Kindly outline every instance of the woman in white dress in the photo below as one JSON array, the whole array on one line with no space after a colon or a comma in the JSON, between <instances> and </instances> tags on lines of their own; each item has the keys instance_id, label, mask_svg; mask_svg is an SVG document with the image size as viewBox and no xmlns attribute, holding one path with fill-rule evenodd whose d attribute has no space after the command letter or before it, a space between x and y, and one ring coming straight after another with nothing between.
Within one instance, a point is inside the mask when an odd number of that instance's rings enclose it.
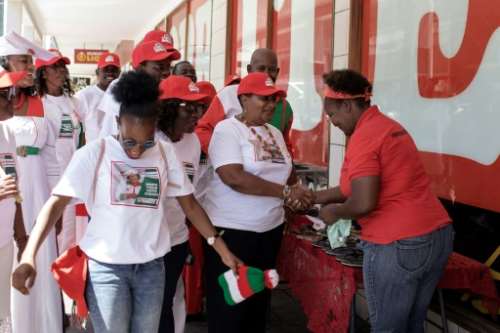
<instances>
[{"instance_id":1,"label":"woman in white dress","mask_svg":"<svg viewBox=\"0 0 500 333\"><path fill-rule=\"evenodd\" d=\"M8 72L0 68L0 180L0 290L0 333L11 333L10 316L10 296L11 286L10 277L13 265L14 239L18 252L22 253L26 244L27 237L22 216L22 209L17 184L20 177L18 173L16 153L16 146L14 137L9 128L4 122L13 116L12 99L12 94L15 84L25 76L27 72Z\"/></svg>"},{"instance_id":2,"label":"woman in white dress","mask_svg":"<svg viewBox=\"0 0 500 333\"><path fill-rule=\"evenodd\" d=\"M71 63L68 58L62 56L58 50L49 50L54 54L53 58L47 61L39 59L35 61L36 77L35 81L37 86L37 90L42 100L45 114L56 136L56 154L61 174L63 173L70 161L74 153L83 144L83 135L77 100L73 96L73 92L70 80L67 74L67 65ZM77 237L76 218L75 205L69 205L64 212L62 220L61 231L57 236L58 242L58 252L62 253L76 243Z\"/></svg>"},{"instance_id":3,"label":"woman in white dress","mask_svg":"<svg viewBox=\"0 0 500 333\"><path fill-rule=\"evenodd\" d=\"M16 143L17 163L21 176L19 186L23 200L22 205L25 227L28 234L31 232L40 209L48 198L51 190L59 176L59 167L57 163L55 148L56 136L44 114L42 102L36 94L34 89L33 62L32 54L39 55L49 59L52 55L16 34L10 33L0 39L0 63L7 71L27 71L28 73L24 79L18 82L18 89L14 101L14 116L5 122L14 134ZM57 257L56 235L53 229L48 235L47 240L41 247L36 258L36 262L39 268L37 280L28 298L14 289L11 294L12 326L13 332L20 333L57 333L62 332L62 320L61 293L50 271L51 264Z\"/></svg>"}]
</instances>

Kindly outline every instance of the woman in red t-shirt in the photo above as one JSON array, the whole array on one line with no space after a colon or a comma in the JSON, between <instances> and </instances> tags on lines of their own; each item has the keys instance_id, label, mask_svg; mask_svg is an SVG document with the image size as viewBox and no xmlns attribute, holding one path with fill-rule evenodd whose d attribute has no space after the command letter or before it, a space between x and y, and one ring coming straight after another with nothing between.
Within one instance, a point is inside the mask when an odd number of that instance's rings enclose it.
<instances>
[{"instance_id":1,"label":"woman in red t-shirt","mask_svg":"<svg viewBox=\"0 0 500 333\"><path fill-rule=\"evenodd\" d=\"M340 219L356 219L361 226L361 246L364 252L363 273L371 323L373 332L423 332L427 309L453 247L453 230L449 216L430 188L430 181L420 160L417 148L409 133L397 122L381 113L377 106L371 105L370 101L372 86L364 76L352 70L337 70L324 75L326 86L324 108L332 124L342 130L349 139L341 172L340 186L316 193L316 203L328 204L321 209L320 216L329 225Z\"/></svg>"}]
</instances>

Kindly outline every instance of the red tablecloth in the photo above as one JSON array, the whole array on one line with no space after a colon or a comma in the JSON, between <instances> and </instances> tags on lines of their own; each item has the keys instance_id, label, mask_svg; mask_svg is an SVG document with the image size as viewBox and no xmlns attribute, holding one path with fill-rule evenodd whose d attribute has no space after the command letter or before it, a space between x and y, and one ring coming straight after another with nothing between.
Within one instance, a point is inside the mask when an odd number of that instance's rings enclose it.
<instances>
[{"instance_id":1,"label":"red tablecloth","mask_svg":"<svg viewBox=\"0 0 500 333\"><path fill-rule=\"evenodd\" d=\"M338 263L335 258L326 254L320 249L313 247L309 241L301 240L291 235L285 235L283 241L278 264L278 269L282 278L288 282L294 294L300 302L308 319L308 328L313 332L321 333L346 332L349 326L350 310L352 298L356 290L356 274L360 275L360 270L349 268Z\"/></svg>"},{"instance_id":2,"label":"red tablecloth","mask_svg":"<svg viewBox=\"0 0 500 333\"><path fill-rule=\"evenodd\" d=\"M437 288L450 289L456 289L463 290L467 292L479 295L483 297L483 302L490 312L491 313L496 313L500 304L500 299L497 292L495 283L491 275L490 269L485 265L477 261L454 252L449 258L447 266L439 284Z\"/></svg>"},{"instance_id":3,"label":"red tablecloth","mask_svg":"<svg viewBox=\"0 0 500 333\"><path fill-rule=\"evenodd\" d=\"M356 289L356 285L362 281L362 274L361 269L351 268L342 265L332 256L327 255L321 249L313 247L310 241L299 239L287 233L284 237L278 263L278 269L282 278L288 282L294 294L300 302L308 319L308 328L314 333L347 332L349 324L351 302ZM450 257L447 267L439 286L441 288L458 289L483 296L488 301L487 306L491 310L500 303L494 282L489 271L488 267L472 259L453 253Z\"/></svg>"}]
</instances>

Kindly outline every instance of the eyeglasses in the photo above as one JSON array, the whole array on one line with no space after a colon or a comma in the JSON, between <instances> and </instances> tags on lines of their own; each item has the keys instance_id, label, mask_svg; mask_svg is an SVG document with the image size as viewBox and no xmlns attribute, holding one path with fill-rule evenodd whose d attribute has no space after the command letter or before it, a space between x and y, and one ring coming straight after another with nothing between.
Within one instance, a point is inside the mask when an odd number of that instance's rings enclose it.
<instances>
[{"instance_id":1,"label":"eyeglasses","mask_svg":"<svg viewBox=\"0 0 500 333\"><path fill-rule=\"evenodd\" d=\"M199 103L189 103L181 102L180 104L179 102L179 107L184 107L186 111L188 111L192 113L199 113L204 111L205 107L203 104Z\"/></svg>"},{"instance_id":2,"label":"eyeglasses","mask_svg":"<svg viewBox=\"0 0 500 333\"><path fill-rule=\"evenodd\" d=\"M121 145L123 149L128 150L130 150L134 148L139 145L142 148L146 150L151 148L155 146L155 141L154 139L146 140L146 141L142 143L138 143L135 139L124 139L119 136L119 140Z\"/></svg>"},{"instance_id":3,"label":"eyeglasses","mask_svg":"<svg viewBox=\"0 0 500 333\"><path fill-rule=\"evenodd\" d=\"M278 102L280 100L280 96L279 96L277 94L273 95L265 96L255 95L260 101L268 103L271 102Z\"/></svg>"},{"instance_id":4,"label":"eyeglasses","mask_svg":"<svg viewBox=\"0 0 500 333\"><path fill-rule=\"evenodd\" d=\"M206 107L204 104L200 103L192 103L194 102L189 103L180 101L167 101L166 103L165 101L165 106L170 109L175 109L184 108L184 110L189 112L190 113L203 113Z\"/></svg>"}]
</instances>

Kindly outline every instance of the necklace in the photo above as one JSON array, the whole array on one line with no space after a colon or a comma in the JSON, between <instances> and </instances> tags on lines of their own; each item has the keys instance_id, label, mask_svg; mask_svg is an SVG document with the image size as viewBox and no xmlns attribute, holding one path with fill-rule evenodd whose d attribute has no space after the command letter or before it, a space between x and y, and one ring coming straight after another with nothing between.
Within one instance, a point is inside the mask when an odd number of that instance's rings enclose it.
<instances>
[{"instance_id":1,"label":"necklace","mask_svg":"<svg viewBox=\"0 0 500 333\"><path fill-rule=\"evenodd\" d=\"M271 159L284 159L279 146L272 132L269 128L267 124L262 125L265 129L271 141L266 140L255 130L254 126L250 126L245 119L243 115L240 115L235 117L248 127L251 133L256 137L264 151L269 154Z\"/></svg>"}]
</instances>

